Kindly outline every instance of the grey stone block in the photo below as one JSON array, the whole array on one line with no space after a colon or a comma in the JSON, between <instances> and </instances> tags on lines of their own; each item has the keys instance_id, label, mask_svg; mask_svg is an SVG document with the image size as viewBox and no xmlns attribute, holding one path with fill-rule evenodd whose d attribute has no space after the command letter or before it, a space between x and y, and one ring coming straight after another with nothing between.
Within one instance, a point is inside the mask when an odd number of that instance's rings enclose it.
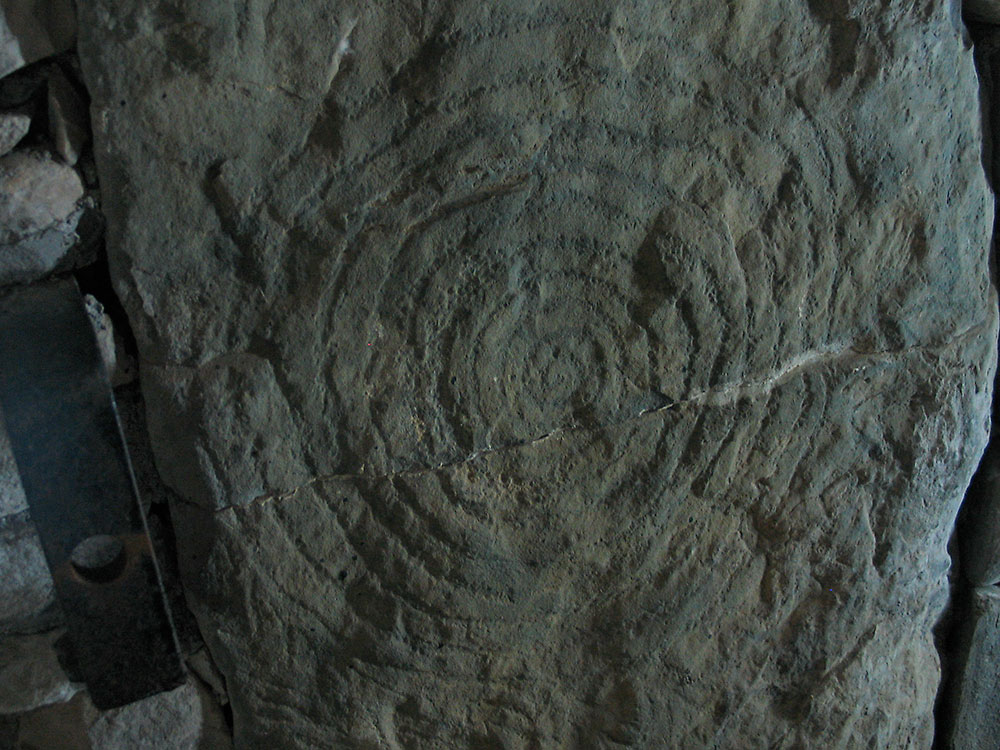
<instances>
[{"instance_id":1,"label":"grey stone block","mask_svg":"<svg viewBox=\"0 0 1000 750\"><path fill-rule=\"evenodd\" d=\"M953 727L950 742L950 750L995 750L1000 747L1000 590L994 587L980 587L973 592L971 609L961 637L961 670L956 679L951 699L952 703Z\"/></svg>"},{"instance_id":2,"label":"grey stone block","mask_svg":"<svg viewBox=\"0 0 1000 750\"><path fill-rule=\"evenodd\" d=\"M54 646L55 641L63 635L60 629L41 634L10 636L0 639L0 714L17 714L27 712L48 704L66 702L84 687L71 682L59 663Z\"/></svg>"},{"instance_id":3,"label":"grey stone block","mask_svg":"<svg viewBox=\"0 0 1000 750\"><path fill-rule=\"evenodd\" d=\"M27 109L5 112L0 112L0 156L7 154L28 132L31 122L31 117Z\"/></svg>"},{"instance_id":4,"label":"grey stone block","mask_svg":"<svg viewBox=\"0 0 1000 750\"><path fill-rule=\"evenodd\" d=\"M6 634L36 632L51 627L59 622L61 616L55 604L52 579L36 531L26 511L17 514L0 517L0 638Z\"/></svg>"}]
</instances>

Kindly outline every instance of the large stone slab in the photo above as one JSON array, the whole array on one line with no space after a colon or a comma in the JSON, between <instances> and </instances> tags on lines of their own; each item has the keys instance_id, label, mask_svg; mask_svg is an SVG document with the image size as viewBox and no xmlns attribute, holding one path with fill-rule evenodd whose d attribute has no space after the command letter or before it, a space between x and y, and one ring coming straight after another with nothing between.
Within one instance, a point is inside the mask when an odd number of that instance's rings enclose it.
<instances>
[{"instance_id":1,"label":"large stone slab","mask_svg":"<svg viewBox=\"0 0 1000 750\"><path fill-rule=\"evenodd\" d=\"M959 673L954 680L953 691L950 697L953 724L947 746L951 750L980 750L1000 746L1000 591L995 587L980 587L972 592L968 618L963 626L960 638L962 653Z\"/></svg>"},{"instance_id":2,"label":"large stone slab","mask_svg":"<svg viewBox=\"0 0 1000 750\"><path fill-rule=\"evenodd\" d=\"M89 87L115 283L135 326L158 468L185 501L174 508L190 597L232 697L237 745L249 747L928 747L939 666L929 631L946 603L947 535L985 441L998 326L986 265L993 208L982 170L976 77L955 10L941 3L655 2L347 3L171 4L108 0L81 6L80 55Z\"/></svg>"},{"instance_id":3,"label":"large stone slab","mask_svg":"<svg viewBox=\"0 0 1000 750\"><path fill-rule=\"evenodd\" d=\"M61 622L61 615L55 603L53 583L36 530L26 510L15 514L0 516L0 638L12 633L32 633L48 629Z\"/></svg>"},{"instance_id":4,"label":"large stone slab","mask_svg":"<svg viewBox=\"0 0 1000 750\"><path fill-rule=\"evenodd\" d=\"M30 711L42 706L67 701L82 689L83 685L72 683L59 663L55 643L65 632L60 629L40 634L8 636L0 640L0 714L16 714Z\"/></svg>"},{"instance_id":5,"label":"large stone slab","mask_svg":"<svg viewBox=\"0 0 1000 750\"><path fill-rule=\"evenodd\" d=\"M21 716L15 729L17 740L11 746L23 750L175 750L225 750L232 747L221 712L203 687L193 680L173 690L157 694L119 708L102 712L95 708L84 691L69 701L43 707Z\"/></svg>"}]
</instances>

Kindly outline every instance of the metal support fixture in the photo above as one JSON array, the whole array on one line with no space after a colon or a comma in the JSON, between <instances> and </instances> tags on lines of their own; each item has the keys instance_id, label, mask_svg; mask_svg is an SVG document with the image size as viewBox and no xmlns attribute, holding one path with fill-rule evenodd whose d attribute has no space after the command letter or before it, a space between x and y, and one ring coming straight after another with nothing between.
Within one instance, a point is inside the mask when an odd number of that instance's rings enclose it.
<instances>
[{"instance_id":1,"label":"metal support fixture","mask_svg":"<svg viewBox=\"0 0 1000 750\"><path fill-rule=\"evenodd\" d=\"M0 402L31 516L39 534L65 619L74 669L86 683L93 703L100 709L116 707L178 685L184 676L175 634L121 430L110 384L78 287L72 279L0 291Z\"/></svg>"}]
</instances>

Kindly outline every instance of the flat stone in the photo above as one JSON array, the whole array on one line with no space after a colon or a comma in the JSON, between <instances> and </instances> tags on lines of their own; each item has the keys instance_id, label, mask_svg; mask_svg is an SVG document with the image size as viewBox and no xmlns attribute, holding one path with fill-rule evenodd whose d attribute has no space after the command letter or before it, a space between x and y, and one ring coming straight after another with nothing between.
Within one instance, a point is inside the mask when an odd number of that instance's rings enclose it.
<instances>
[{"instance_id":1,"label":"flat stone","mask_svg":"<svg viewBox=\"0 0 1000 750\"><path fill-rule=\"evenodd\" d=\"M232 747L232 739L227 730L219 707L212 702L204 688L193 680L171 691L154 695L120 708L102 712L96 709L85 692L81 692L67 702L45 706L20 716L18 731L18 750L72 750L77 747L86 750L227 750Z\"/></svg>"},{"instance_id":2,"label":"flat stone","mask_svg":"<svg viewBox=\"0 0 1000 750\"><path fill-rule=\"evenodd\" d=\"M220 706L228 704L228 696L225 688L224 679L205 648L201 648L194 653L188 656L185 661L191 671L206 688L210 690L215 701Z\"/></svg>"},{"instance_id":3,"label":"flat stone","mask_svg":"<svg viewBox=\"0 0 1000 750\"><path fill-rule=\"evenodd\" d=\"M198 689L190 682L171 691L160 693L122 707L101 713L88 728L87 732L93 748L103 750L196 750L202 737L203 718L202 697Z\"/></svg>"},{"instance_id":4,"label":"flat stone","mask_svg":"<svg viewBox=\"0 0 1000 750\"><path fill-rule=\"evenodd\" d=\"M0 112L0 156L7 154L28 132L31 122L30 113L26 110Z\"/></svg>"},{"instance_id":5,"label":"flat stone","mask_svg":"<svg viewBox=\"0 0 1000 750\"><path fill-rule=\"evenodd\" d=\"M173 507L187 592L230 695L237 739L246 747L930 747L940 668L931 632L947 601L948 534L986 440L996 356L997 306L988 271L994 202L983 173L977 77L960 22L947 4L871 4L860 18L843 4L773 0L750 3L636 2L618 6L546 0L428 4L420 10L389 0L343 7L312 0L263 9L199 4L134 12L126 0L81 4L80 56L89 89L114 280L137 337L156 465L184 500Z\"/></svg>"},{"instance_id":6,"label":"flat stone","mask_svg":"<svg viewBox=\"0 0 1000 750\"><path fill-rule=\"evenodd\" d=\"M36 234L23 238L9 245L0 245L0 285L31 283L42 279L58 269L68 269L76 265L74 261L74 251L78 246L79 237L77 229L86 214L87 208L81 207L72 213L63 221L49 227Z\"/></svg>"},{"instance_id":7,"label":"flat stone","mask_svg":"<svg viewBox=\"0 0 1000 750\"><path fill-rule=\"evenodd\" d=\"M94 260L97 246L96 240L103 232L103 223L92 197L85 197L82 182L74 169L39 151L19 151L0 157L0 285L34 282L57 270L67 270Z\"/></svg>"},{"instance_id":8,"label":"flat stone","mask_svg":"<svg viewBox=\"0 0 1000 750\"><path fill-rule=\"evenodd\" d=\"M26 712L48 704L66 702L83 687L71 682L60 665L53 645L63 632L56 630L44 634L7 636L0 639L0 714L16 714Z\"/></svg>"},{"instance_id":9,"label":"flat stone","mask_svg":"<svg viewBox=\"0 0 1000 750\"><path fill-rule=\"evenodd\" d=\"M92 197L88 196L81 200L77 208L64 219L35 234L24 237L9 245L0 245L0 285L33 283L53 273L64 272L92 264L96 261L103 229L103 219Z\"/></svg>"},{"instance_id":10,"label":"flat stone","mask_svg":"<svg viewBox=\"0 0 1000 750\"><path fill-rule=\"evenodd\" d=\"M48 79L48 110L50 135L57 152L68 165L75 165L79 159L82 148L90 140L89 119L85 103L73 84L61 69L54 67Z\"/></svg>"},{"instance_id":11,"label":"flat stone","mask_svg":"<svg viewBox=\"0 0 1000 750\"><path fill-rule=\"evenodd\" d=\"M54 160L42 152L16 152L0 158L0 245L11 245L65 222L77 208L77 203L83 196L83 185L75 170Z\"/></svg>"},{"instance_id":12,"label":"flat stone","mask_svg":"<svg viewBox=\"0 0 1000 750\"><path fill-rule=\"evenodd\" d=\"M0 519L9 516L21 513L27 510L27 503L16 464L2 418L2 411L0 411Z\"/></svg>"},{"instance_id":13,"label":"flat stone","mask_svg":"<svg viewBox=\"0 0 1000 750\"><path fill-rule=\"evenodd\" d=\"M103 306L96 298L89 294L84 296L84 305L94 331L100 353L106 369L109 374L114 372L117 358L113 325Z\"/></svg>"},{"instance_id":14,"label":"flat stone","mask_svg":"<svg viewBox=\"0 0 1000 750\"><path fill-rule=\"evenodd\" d=\"M0 517L0 612L0 637L12 633L30 633L53 627L59 621L60 615L54 604L53 584L37 533L26 512Z\"/></svg>"},{"instance_id":15,"label":"flat stone","mask_svg":"<svg viewBox=\"0 0 1000 750\"><path fill-rule=\"evenodd\" d=\"M100 302L90 294L84 296L85 307L95 333L99 350L112 386L117 387L133 381L136 376L134 363L125 350L124 342L120 334L116 330L111 319Z\"/></svg>"},{"instance_id":16,"label":"flat stone","mask_svg":"<svg viewBox=\"0 0 1000 750\"><path fill-rule=\"evenodd\" d=\"M1000 590L993 587L980 587L973 592L971 611L963 629L960 660L961 668L951 697L954 724L948 750L983 750L1000 746Z\"/></svg>"},{"instance_id":17,"label":"flat stone","mask_svg":"<svg viewBox=\"0 0 1000 750\"><path fill-rule=\"evenodd\" d=\"M74 45L76 34L76 18L75 5L72 0L6 0L0 8L0 78L28 64L57 53L70 49Z\"/></svg>"}]
</instances>

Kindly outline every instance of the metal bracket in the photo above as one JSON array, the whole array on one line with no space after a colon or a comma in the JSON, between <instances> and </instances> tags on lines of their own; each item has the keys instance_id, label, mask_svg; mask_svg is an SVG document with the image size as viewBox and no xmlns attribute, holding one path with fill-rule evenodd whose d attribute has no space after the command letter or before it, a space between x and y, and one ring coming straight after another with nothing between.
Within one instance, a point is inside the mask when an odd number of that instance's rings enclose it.
<instances>
[{"instance_id":1,"label":"metal bracket","mask_svg":"<svg viewBox=\"0 0 1000 750\"><path fill-rule=\"evenodd\" d=\"M175 634L121 430L109 380L78 287L72 279L0 291L0 400L11 444L33 521L38 531L65 618L75 669L86 683L92 702L100 709L114 708L178 685L185 678Z\"/></svg>"}]
</instances>

